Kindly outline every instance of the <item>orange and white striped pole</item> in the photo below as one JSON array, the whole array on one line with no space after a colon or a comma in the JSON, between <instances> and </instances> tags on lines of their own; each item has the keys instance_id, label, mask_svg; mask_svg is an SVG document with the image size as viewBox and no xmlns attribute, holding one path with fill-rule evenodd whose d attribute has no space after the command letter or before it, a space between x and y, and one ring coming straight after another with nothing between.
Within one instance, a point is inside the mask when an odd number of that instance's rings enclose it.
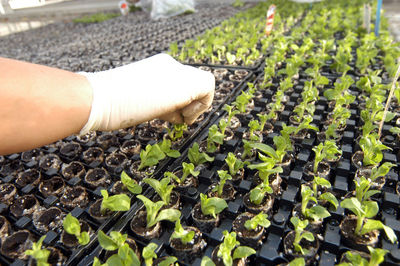
<instances>
[{"instance_id":1,"label":"orange and white striped pole","mask_svg":"<svg viewBox=\"0 0 400 266\"><path fill-rule=\"evenodd\" d=\"M275 5L271 5L269 8L267 13L267 17L265 31L266 36L269 36L273 28L273 24L275 12L276 7Z\"/></svg>"}]
</instances>

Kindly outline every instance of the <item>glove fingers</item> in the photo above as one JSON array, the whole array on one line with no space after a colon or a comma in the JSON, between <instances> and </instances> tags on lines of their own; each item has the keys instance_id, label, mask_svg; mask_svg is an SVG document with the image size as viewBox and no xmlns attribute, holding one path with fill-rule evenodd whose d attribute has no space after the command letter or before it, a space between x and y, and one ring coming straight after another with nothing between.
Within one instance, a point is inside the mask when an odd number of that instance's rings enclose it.
<instances>
[{"instance_id":1,"label":"glove fingers","mask_svg":"<svg viewBox=\"0 0 400 266\"><path fill-rule=\"evenodd\" d=\"M205 104L200 101L194 101L187 106L183 108L181 112L182 112L183 117L186 124L190 125L204 112L209 108L209 104Z\"/></svg>"},{"instance_id":2,"label":"glove fingers","mask_svg":"<svg viewBox=\"0 0 400 266\"><path fill-rule=\"evenodd\" d=\"M184 121L184 119L180 111L176 111L171 113L165 114L159 117L159 119L170 122L170 123L175 124L182 124Z\"/></svg>"}]
</instances>

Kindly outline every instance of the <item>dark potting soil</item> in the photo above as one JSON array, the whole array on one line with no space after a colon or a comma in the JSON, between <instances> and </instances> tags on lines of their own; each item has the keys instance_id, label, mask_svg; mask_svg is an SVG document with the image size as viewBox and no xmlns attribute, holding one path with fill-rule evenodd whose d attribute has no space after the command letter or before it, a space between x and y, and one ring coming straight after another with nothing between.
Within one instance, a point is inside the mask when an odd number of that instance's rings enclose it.
<instances>
[{"instance_id":1,"label":"dark potting soil","mask_svg":"<svg viewBox=\"0 0 400 266\"><path fill-rule=\"evenodd\" d=\"M233 225L233 229L239 234L241 234L241 237L246 238L253 238L259 236L260 233L263 229L263 227L259 226L257 226L255 230L248 230L245 226L246 221L250 220L252 217L253 216L244 215L240 215L234 220Z\"/></svg>"},{"instance_id":2,"label":"dark potting soil","mask_svg":"<svg viewBox=\"0 0 400 266\"><path fill-rule=\"evenodd\" d=\"M197 231L190 227L184 227L185 230L191 231L195 232L194 238L189 242L185 244L182 243L180 239L171 239L170 244L174 249L179 250L188 250L188 251L192 250L195 246L199 244L199 243L202 239L202 235L201 235L200 231Z\"/></svg>"}]
</instances>

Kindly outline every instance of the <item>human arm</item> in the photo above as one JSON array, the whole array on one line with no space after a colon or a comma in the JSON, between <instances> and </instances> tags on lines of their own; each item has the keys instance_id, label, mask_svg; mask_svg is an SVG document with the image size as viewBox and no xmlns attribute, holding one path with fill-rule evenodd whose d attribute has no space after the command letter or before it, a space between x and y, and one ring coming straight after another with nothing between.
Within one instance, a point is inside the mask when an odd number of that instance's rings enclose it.
<instances>
[{"instance_id":1,"label":"human arm","mask_svg":"<svg viewBox=\"0 0 400 266\"><path fill-rule=\"evenodd\" d=\"M0 58L0 154L7 154L27 150L47 144L79 132L84 133L90 130L112 130L135 125L151 119L158 118L177 123L186 122L190 124L211 105L214 89L214 79L212 74L190 67L184 66L177 62L167 55L159 55L116 69L90 74L85 73L79 74L38 65L7 59Z\"/></svg>"}]
</instances>

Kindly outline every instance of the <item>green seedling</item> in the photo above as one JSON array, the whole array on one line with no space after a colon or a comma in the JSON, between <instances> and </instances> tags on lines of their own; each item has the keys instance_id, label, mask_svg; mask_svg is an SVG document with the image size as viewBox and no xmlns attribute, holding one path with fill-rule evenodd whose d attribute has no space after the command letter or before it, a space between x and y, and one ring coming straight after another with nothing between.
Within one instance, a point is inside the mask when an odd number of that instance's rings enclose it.
<instances>
[{"instance_id":1,"label":"green seedling","mask_svg":"<svg viewBox=\"0 0 400 266\"><path fill-rule=\"evenodd\" d=\"M223 233L224 236L224 240L222 244L220 244L217 254L218 257L222 258L224 265L228 266L232 266L235 259L241 259L246 258L256 253L257 252L253 249L249 247L245 246L240 246L240 242L236 240L236 233L234 232L229 233L226 229Z\"/></svg>"},{"instance_id":2,"label":"green seedling","mask_svg":"<svg viewBox=\"0 0 400 266\"><path fill-rule=\"evenodd\" d=\"M363 176L358 179L359 180L354 180L355 186L355 192L357 200L362 204L364 201L368 201L373 195L380 193L380 190L371 190L371 181L366 178L366 177Z\"/></svg>"},{"instance_id":3,"label":"green seedling","mask_svg":"<svg viewBox=\"0 0 400 266\"><path fill-rule=\"evenodd\" d=\"M152 266L153 264L153 259L157 259L157 255L155 252L156 248L157 250L158 245L152 242L147 245L147 246L143 248L142 255L143 258L146 266ZM165 259L157 264L160 266L167 266L174 265L174 264L177 260L177 258L172 256L168 256L170 257L163 258Z\"/></svg>"},{"instance_id":4,"label":"green seedling","mask_svg":"<svg viewBox=\"0 0 400 266\"><path fill-rule=\"evenodd\" d=\"M250 200L253 204L258 205L260 205L264 199L266 193L271 194L273 193L273 189L270 186L270 185L263 182L254 188L250 191Z\"/></svg>"},{"instance_id":5,"label":"green seedling","mask_svg":"<svg viewBox=\"0 0 400 266\"><path fill-rule=\"evenodd\" d=\"M266 164L269 159L267 158L272 158L275 162L279 163L283 163L285 155L286 155L288 151L292 151L293 150L293 146L291 141L289 135L284 132L281 133L284 133L279 136L274 136L273 140L276 148L276 150L271 147L271 146L261 143L254 143L250 144L252 148L254 148L262 152L261 154L259 151L259 157L262 161L266 162L261 164L261 165ZM264 156L266 155L270 157L268 157Z\"/></svg>"},{"instance_id":6,"label":"green seedling","mask_svg":"<svg viewBox=\"0 0 400 266\"><path fill-rule=\"evenodd\" d=\"M231 124L231 121L232 119L235 115L240 113L240 111L239 110L235 110L234 107L235 106L232 106L225 104L223 108L227 113L228 114L227 121L228 126L232 125Z\"/></svg>"},{"instance_id":7,"label":"green seedling","mask_svg":"<svg viewBox=\"0 0 400 266\"><path fill-rule=\"evenodd\" d=\"M125 194L121 194L110 196L109 197L108 191L104 189L100 191L102 196L103 196L103 199L101 203L101 213L104 214L108 211L106 210L115 211L128 211L130 208L130 198Z\"/></svg>"},{"instance_id":8,"label":"green seedling","mask_svg":"<svg viewBox=\"0 0 400 266\"><path fill-rule=\"evenodd\" d=\"M224 137L225 137L219 130L217 125L214 125L209 128L209 129L207 141L207 152L212 153L216 152L218 148L218 146L223 144Z\"/></svg>"},{"instance_id":9,"label":"green seedling","mask_svg":"<svg viewBox=\"0 0 400 266\"><path fill-rule=\"evenodd\" d=\"M188 128L187 124L174 124L174 125L172 129L167 128L168 135L170 139L174 142L182 138L184 134L184 133L187 129Z\"/></svg>"},{"instance_id":10,"label":"green seedling","mask_svg":"<svg viewBox=\"0 0 400 266\"><path fill-rule=\"evenodd\" d=\"M312 182L312 188L314 197L316 195L318 196L318 200L325 201L329 202L335 209L336 210L339 205L337 198L330 192L319 193L318 188L319 187L328 189L332 187L331 186L330 182L324 178L316 176L314 176L314 178Z\"/></svg>"},{"instance_id":11,"label":"green seedling","mask_svg":"<svg viewBox=\"0 0 400 266\"><path fill-rule=\"evenodd\" d=\"M213 197L209 198L205 195L201 193L200 195L201 203L201 210L204 216L205 215L210 215L216 218L216 215L220 213L226 208L228 207L226 201L222 199L217 197Z\"/></svg>"},{"instance_id":12,"label":"green seedling","mask_svg":"<svg viewBox=\"0 0 400 266\"><path fill-rule=\"evenodd\" d=\"M176 158L180 157L181 154L180 153L178 150L175 150L171 148L172 144L171 140L166 139L164 138L162 142L159 144L158 144L162 152L167 156L172 158Z\"/></svg>"},{"instance_id":13,"label":"green seedling","mask_svg":"<svg viewBox=\"0 0 400 266\"><path fill-rule=\"evenodd\" d=\"M25 251L25 254L34 258L38 266L47 266L51 265L47 262L50 255L50 251L46 249L42 249L42 244L46 236L42 236L38 241L38 242L32 244L32 249L28 250Z\"/></svg>"},{"instance_id":14,"label":"green seedling","mask_svg":"<svg viewBox=\"0 0 400 266\"><path fill-rule=\"evenodd\" d=\"M295 234L295 238L293 242L293 245L295 249L295 251L303 255L307 255L309 252L307 249L303 248L300 244L301 240L304 239L312 243L315 239L314 235L311 232L303 230L308 226L308 220L301 220L297 217L293 216L290 220L294 227Z\"/></svg>"},{"instance_id":15,"label":"green seedling","mask_svg":"<svg viewBox=\"0 0 400 266\"><path fill-rule=\"evenodd\" d=\"M85 24L98 23L120 16L120 14L116 13L96 13L92 15L89 15L79 18L74 19L73 22L76 23L83 23Z\"/></svg>"},{"instance_id":16,"label":"green seedling","mask_svg":"<svg viewBox=\"0 0 400 266\"><path fill-rule=\"evenodd\" d=\"M77 239L79 243L79 244L83 246L88 244L90 240L90 238L89 233L84 231L84 232L81 231L81 227L78 219L74 217L69 213L65 218L63 221L63 227L66 232L71 235L74 235Z\"/></svg>"},{"instance_id":17,"label":"green seedling","mask_svg":"<svg viewBox=\"0 0 400 266\"><path fill-rule=\"evenodd\" d=\"M241 157L241 159L251 158L253 155L254 154L252 145L251 145L252 143L251 142L244 139L242 140L243 144L243 153Z\"/></svg>"},{"instance_id":18,"label":"green seedling","mask_svg":"<svg viewBox=\"0 0 400 266\"><path fill-rule=\"evenodd\" d=\"M364 154L363 163L364 166L377 165L381 162L383 158L383 154L382 151L387 149L391 150L392 149L386 146L387 145L382 144L377 135L373 134L368 134L370 135L364 136L360 139L359 144Z\"/></svg>"},{"instance_id":19,"label":"green seedling","mask_svg":"<svg viewBox=\"0 0 400 266\"><path fill-rule=\"evenodd\" d=\"M143 182L148 184L154 189L166 206L170 204L171 194L175 186L171 184L170 183L170 179L169 177L165 177L159 181L155 179L151 178L147 178L143 179Z\"/></svg>"},{"instance_id":20,"label":"green seedling","mask_svg":"<svg viewBox=\"0 0 400 266\"><path fill-rule=\"evenodd\" d=\"M391 169L391 168L396 166L397 165L389 162L385 162L380 166L375 166L371 169L371 173L369 177L368 177L371 181L375 181L377 178L386 176L389 172Z\"/></svg>"},{"instance_id":21,"label":"green seedling","mask_svg":"<svg viewBox=\"0 0 400 266\"><path fill-rule=\"evenodd\" d=\"M255 134L254 133L260 129L260 125L258 120L251 120L248 125L249 129L249 137L251 141L255 141L256 142L260 141L259 136L258 136Z\"/></svg>"},{"instance_id":22,"label":"green seedling","mask_svg":"<svg viewBox=\"0 0 400 266\"><path fill-rule=\"evenodd\" d=\"M141 194L142 192L142 187L133 179L128 176L125 171L122 171L120 177L121 177L121 181L126 188L133 194Z\"/></svg>"},{"instance_id":23,"label":"green seedling","mask_svg":"<svg viewBox=\"0 0 400 266\"><path fill-rule=\"evenodd\" d=\"M245 163L239 159L231 152L229 152L225 160L225 161L228 166L229 174L232 176L234 176L239 173L240 169L241 171L245 165Z\"/></svg>"},{"instance_id":24,"label":"green seedling","mask_svg":"<svg viewBox=\"0 0 400 266\"><path fill-rule=\"evenodd\" d=\"M171 239L178 239L185 245L192 241L195 235L195 232L190 230L185 230L182 226L180 222L180 220L177 220L175 224L175 228L173 234L171 235Z\"/></svg>"},{"instance_id":25,"label":"green seedling","mask_svg":"<svg viewBox=\"0 0 400 266\"><path fill-rule=\"evenodd\" d=\"M373 248L369 246L367 246L368 249L370 253L370 259L363 258L359 253L356 253L351 251L347 251L345 254L346 259L350 262L346 262L338 264L338 266L377 266L381 264L385 259L385 255L390 251L378 248Z\"/></svg>"},{"instance_id":26,"label":"green seedling","mask_svg":"<svg viewBox=\"0 0 400 266\"><path fill-rule=\"evenodd\" d=\"M135 253L126 242L128 235L115 231L110 232L110 236L107 236L101 229L98 233L97 237L101 247L108 251L117 251L117 253L110 256L107 260L105 264L101 264L100 260L96 256L94 260L93 266L108 266L115 265L128 266L132 265L139 266L140 264L139 259Z\"/></svg>"},{"instance_id":27,"label":"green seedling","mask_svg":"<svg viewBox=\"0 0 400 266\"><path fill-rule=\"evenodd\" d=\"M149 167L157 165L159 161L163 160L166 157L165 153L161 150L160 146L157 144L152 145L148 144L145 149L142 149L140 153L141 162L138 168L139 171L147 167Z\"/></svg>"},{"instance_id":28,"label":"green seedling","mask_svg":"<svg viewBox=\"0 0 400 266\"><path fill-rule=\"evenodd\" d=\"M280 90L281 88L282 92L284 92L293 87L293 83L292 82L291 77L287 77L282 81L280 83Z\"/></svg>"},{"instance_id":29,"label":"green seedling","mask_svg":"<svg viewBox=\"0 0 400 266\"><path fill-rule=\"evenodd\" d=\"M172 178L179 184L184 184L184 183L188 176L192 175L190 176L196 177L199 175L200 171L195 171L194 169L195 167L193 163L187 163L183 162L182 165L182 174L181 178L170 172L166 172L165 171L164 176Z\"/></svg>"},{"instance_id":30,"label":"green seedling","mask_svg":"<svg viewBox=\"0 0 400 266\"><path fill-rule=\"evenodd\" d=\"M373 201L365 200L361 203L355 196L350 198L344 199L341 203L341 207L349 210L354 213L357 217L357 222L356 227L353 233L358 236L362 236L374 230L379 230L383 229L386 235L391 242L394 243L398 240L393 230L389 227L385 225L380 221L371 219L377 215L379 208L377 202Z\"/></svg>"},{"instance_id":31,"label":"green seedling","mask_svg":"<svg viewBox=\"0 0 400 266\"><path fill-rule=\"evenodd\" d=\"M215 266L215 264L208 256L204 256L202 259L201 264L201 266Z\"/></svg>"},{"instance_id":32,"label":"green seedling","mask_svg":"<svg viewBox=\"0 0 400 266\"><path fill-rule=\"evenodd\" d=\"M228 124L227 120L223 119L221 119L218 124L219 126L220 131L225 137L225 132L228 125Z\"/></svg>"},{"instance_id":33,"label":"green seedling","mask_svg":"<svg viewBox=\"0 0 400 266\"><path fill-rule=\"evenodd\" d=\"M325 131L325 136L326 140L333 140L331 141L337 140L339 136L337 135L336 131L338 127L339 126L335 123L331 123Z\"/></svg>"},{"instance_id":34,"label":"green seedling","mask_svg":"<svg viewBox=\"0 0 400 266\"><path fill-rule=\"evenodd\" d=\"M299 258L297 258L293 260L289 263L289 266L305 266L305 259L301 257Z\"/></svg>"},{"instance_id":35,"label":"green seedling","mask_svg":"<svg viewBox=\"0 0 400 266\"><path fill-rule=\"evenodd\" d=\"M228 175L228 171L222 170L218 170L217 172L220 179L219 183L212 189L213 192L217 192L218 197L221 197L223 192L223 189L225 185L227 180L232 180L232 177L229 173Z\"/></svg>"},{"instance_id":36,"label":"green seedling","mask_svg":"<svg viewBox=\"0 0 400 266\"><path fill-rule=\"evenodd\" d=\"M302 185L301 188L301 195L302 199L301 204L301 211L304 216L308 219L316 221L321 220L325 218L330 216L330 213L323 207L319 205L318 206L318 201L314 194L312 189L306 185ZM313 206L309 208L309 204L311 201L315 203L314 204Z\"/></svg>"},{"instance_id":37,"label":"green seedling","mask_svg":"<svg viewBox=\"0 0 400 266\"><path fill-rule=\"evenodd\" d=\"M268 219L268 215L262 212L260 212L260 213L245 222L245 225L244 225L247 230L252 231L256 230L259 227L268 228L270 225L271 224L269 220Z\"/></svg>"},{"instance_id":38,"label":"green seedling","mask_svg":"<svg viewBox=\"0 0 400 266\"><path fill-rule=\"evenodd\" d=\"M155 225L159 222L165 220L171 221L174 222L179 219L181 215L180 211L171 208L162 210L160 209L166 204L162 201L154 202L142 195L138 195L137 198L141 200L144 204L146 209L146 224L147 222L146 228L150 228Z\"/></svg>"},{"instance_id":39,"label":"green seedling","mask_svg":"<svg viewBox=\"0 0 400 266\"><path fill-rule=\"evenodd\" d=\"M170 45L169 49L170 51L169 53L171 56L176 58L179 53L179 48L177 42L172 42Z\"/></svg>"},{"instance_id":40,"label":"green seedling","mask_svg":"<svg viewBox=\"0 0 400 266\"><path fill-rule=\"evenodd\" d=\"M320 164L323 160L333 160L338 158L342 153L342 152L337 146L335 142L328 140L327 140L323 143L321 143L317 146L312 149L315 153L315 157L313 167L313 173L317 175L319 163Z\"/></svg>"},{"instance_id":41,"label":"green seedling","mask_svg":"<svg viewBox=\"0 0 400 266\"><path fill-rule=\"evenodd\" d=\"M240 112L241 113L246 113L246 108L248 104L249 104L252 97L252 95L243 91L242 90L242 94L238 96L237 97L233 104Z\"/></svg>"},{"instance_id":42,"label":"green seedling","mask_svg":"<svg viewBox=\"0 0 400 266\"><path fill-rule=\"evenodd\" d=\"M319 130L317 127L310 124L313 120L313 119L311 116L307 115L305 115L303 119L298 126L294 127L290 126L287 127L287 131L290 132L291 135L297 135L303 130L312 130L318 132Z\"/></svg>"},{"instance_id":43,"label":"green seedling","mask_svg":"<svg viewBox=\"0 0 400 266\"><path fill-rule=\"evenodd\" d=\"M265 125L269 118L269 115L267 114L262 114L261 113L257 114L257 115L259 119L259 131L263 132L264 130Z\"/></svg>"},{"instance_id":44,"label":"green seedling","mask_svg":"<svg viewBox=\"0 0 400 266\"><path fill-rule=\"evenodd\" d=\"M194 164L195 167L204 163L210 162L214 161L214 157L210 157L207 153L203 152L200 152L199 145L196 141L189 149L188 153L188 157L191 163Z\"/></svg>"}]
</instances>

